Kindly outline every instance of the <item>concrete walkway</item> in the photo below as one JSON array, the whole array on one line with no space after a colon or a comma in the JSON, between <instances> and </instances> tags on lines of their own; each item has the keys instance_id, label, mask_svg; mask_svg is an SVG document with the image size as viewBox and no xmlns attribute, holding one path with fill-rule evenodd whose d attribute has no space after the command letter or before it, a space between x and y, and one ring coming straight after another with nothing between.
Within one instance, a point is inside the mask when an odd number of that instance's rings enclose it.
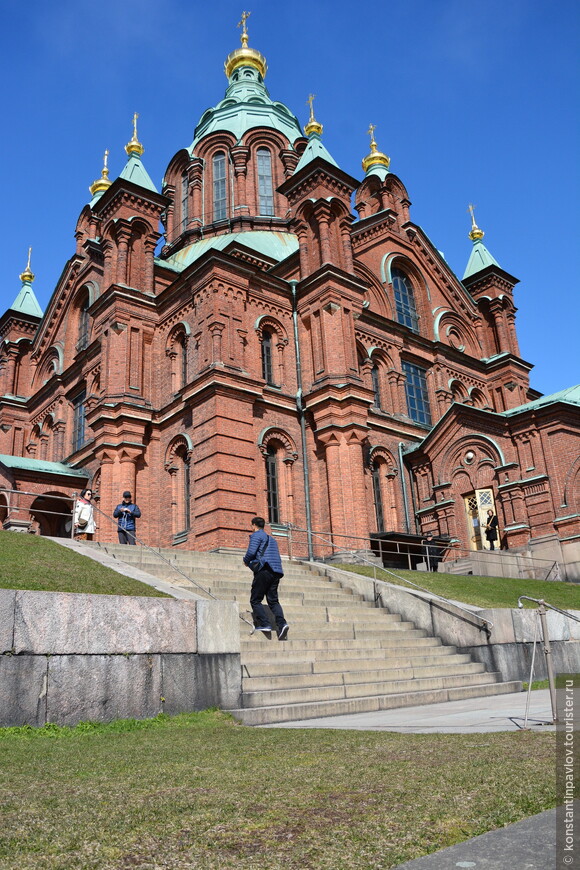
<instances>
[{"instance_id":1,"label":"concrete walkway","mask_svg":"<svg viewBox=\"0 0 580 870\"><path fill-rule=\"evenodd\" d=\"M356 730L391 731L403 733L478 733L498 731L517 731L524 727L527 693L521 693L497 695L419 706L322 718L286 722L257 727L288 728L316 728ZM555 730L552 720L549 690L532 691L527 725L530 730Z\"/></svg>"},{"instance_id":2,"label":"concrete walkway","mask_svg":"<svg viewBox=\"0 0 580 870\"><path fill-rule=\"evenodd\" d=\"M396 870L547 870L556 866L556 810L552 809L506 827L479 836L465 842L397 866Z\"/></svg>"}]
</instances>

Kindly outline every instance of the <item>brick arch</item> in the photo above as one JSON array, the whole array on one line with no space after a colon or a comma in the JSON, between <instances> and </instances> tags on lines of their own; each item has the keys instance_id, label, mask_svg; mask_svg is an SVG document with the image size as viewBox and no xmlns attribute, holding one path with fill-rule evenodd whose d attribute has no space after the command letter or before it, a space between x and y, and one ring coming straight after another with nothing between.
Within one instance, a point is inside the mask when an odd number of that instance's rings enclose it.
<instances>
[{"instance_id":1,"label":"brick arch","mask_svg":"<svg viewBox=\"0 0 580 870\"><path fill-rule=\"evenodd\" d=\"M484 390L478 387L473 387L469 390L469 394L474 406L478 408L490 408L491 406L489 399Z\"/></svg>"},{"instance_id":2,"label":"brick arch","mask_svg":"<svg viewBox=\"0 0 580 870\"><path fill-rule=\"evenodd\" d=\"M166 468L171 465L178 453L185 451L188 461L190 459L193 452L193 443L190 437L187 433L180 433L171 440L165 452L165 460L164 464Z\"/></svg>"},{"instance_id":3,"label":"brick arch","mask_svg":"<svg viewBox=\"0 0 580 870\"><path fill-rule=\"evenodd\" d=\"M563 504L576 512L580 512L580 457L578 457L569 469L564 482L564 493Z\"/></svg>"},{"instance_id":4,"label":"brick arch","mask_svg":"<svg viewBox=\"0 0 580 870\"><path fill-rule=\"evenodd\" d=\"M48 348L42 357L34 376L32 386L34 390L38 388L56 374L62 374L64 358L63 348L58 343Z\"/></svg>"},{"instance_id":5,"label":"brick arch","mask_svg":"<svg viewBox=\"0 0 580 870\"><path fill-rule=\"evenodd\" d=\"M368 466L372 467L373 463L379 461L389 466L395 476L398 472L397 464L391 452L386 448L380 445L375 445L370 447L367 457Z\"/></svg>"},{"instance_id":6,"label":"brick arch","mask_svg":"<svg viewBox=\"0 0 580 870\"><path fill-rule=\"evenodd\" d=\"M257 318L254 328L259 339L261 342L264 329L270 329L277 337L279 342L281 342L285 345L288 344L288 335L286 329L280 321L271 315L265 314Z\"/></svg>"},{"instance_id":7,"label":"brick arch","mask_svg":"<svg viewBox=\"0 0 580 870\"><path fill-rule=\"evenodd\" d=\"M481 352L481 348L475 333L470 326L454 312L450 310L444 310L438 312L433 324L433 336L435 341L440 341L462 352L465 352L472 356L480 357Z\"/></svg>"},{"instance_id":8,"label":"brick arch","mask_svg":"<svg viewBox=\"0 0 580 870\"><path fill-rule=\"evenodd\" d=\"M468 469L477 468L482 461L487 463L492 462L494 466L505 464L505 459L502 451L498 444L490 437L485 435L472 433L464 436L456 441L450 446L442 457L439 469L439 483L451 480L455 473L460 470L466 473ZM476 460L473 464L466 467L461 461L465 453L471 449L476 453ZM478 452L481 458L477 460Z\"/></svg>"},{"instance_id":9,"label":"brick arch","mask_svg":"<svg viewBox=\"0 0 580 870\"><path fill-rule=\"evenodd\" d=\"M386 317L393 318L393 306L391 300L385 292L384 288L377 276L373 273L371 269L364 264L355 261L354 266L355 274L361 277L368 286L369 290L368 295L368 307L374 312Z\"/></svg>"},{"instance_id":10,"label":"brick arch","mask_svg":"<svg viewBox=\"0 0 580 870\"><path fill-rule=\"evenodd\" d=\"M464 403L468 396L468 391L464 384L458 378L453 378L449 380L448 389L452 393L453 401L461 403Z\"/></svg>"},{"instance_id":11,"label":"brick arch","mask_svg":"<svg viewBox=\"0 0 580 870\"><path fill-rule=\"evenodd\" d=\"M285 452L285 459L294 462L298 455L296 444L289 434L279 427L267 427L260 435L258 441L258 446L262 454L266 454L269 446L274 442L278 442L282 447Z\"/></svg>"}]
</instances>

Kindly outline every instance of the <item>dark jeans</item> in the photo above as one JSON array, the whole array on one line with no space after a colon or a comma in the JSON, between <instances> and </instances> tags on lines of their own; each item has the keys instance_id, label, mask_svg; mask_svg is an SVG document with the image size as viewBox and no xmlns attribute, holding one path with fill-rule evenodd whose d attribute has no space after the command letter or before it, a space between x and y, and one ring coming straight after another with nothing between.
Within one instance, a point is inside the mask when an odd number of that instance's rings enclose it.
<instances>
[{"instance_id":1,"label":"dark jeans","mask_svg":"<svg viewBox=\"0 0 580 870\"><path fill-rule=\"evenodd\" d=\"M135 545L135 532L130 530L122 529L118 529L118 538L120 544L126 544Z\"/></svg>"},{"instance_id":2,"label":"dark jeans","mask_svg":"<svg viewBox=\"0 0 580 870\"><path fill-rule=\"evenodd\" d=\"M257 626L265 627L269 625L269 621L262 603L264 596L266 596L267 603L271 610L275 618L278 629L279 631L286 623L282 608L278 599L278 591L279 579L270 569L267 565L254 574L251 590L250 602Z\"/></svg>"}]
</instances>

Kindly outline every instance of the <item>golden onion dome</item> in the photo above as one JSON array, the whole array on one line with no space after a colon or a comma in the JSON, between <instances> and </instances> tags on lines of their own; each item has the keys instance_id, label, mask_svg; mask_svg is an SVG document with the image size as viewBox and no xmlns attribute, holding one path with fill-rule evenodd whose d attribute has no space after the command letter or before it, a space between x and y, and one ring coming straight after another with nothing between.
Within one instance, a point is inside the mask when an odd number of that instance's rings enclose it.
<instances>
[{"instance_id":1,"label":"golden onion dome","mask_svg":"<svg viewBox=\"0 0 580 870\"><path fill-rule=\"evenodd\" d=\"M310 137L314 133L322 136L323 129L323 125L315 120L313 108L313 103L315 96L314 94L310 94L306 104L310 106L310 115L308 123L305 125L304 130L306 136Z\"/></svg>"},{"instance_id":2,"label":"golden onion dome","mask_svg":"<svg viewBox=\"0 0 580 870\"><path fill-rule=\"evenodd\" d=\"M257 70L260 74L262 78L265 78L267 70L267 63L265 57L258 51L248 46L247 19L251 13L244 12L238 26L242 28L241 41L241 47L230 53L226 59L224 66L225 74L229 78L235 70L243 66L249 66Z\"/></svg>"},{"instance_id":3,"label":"golden onion dome","mask_svg":"<svg viewBox=\"0 0 580 870\"><path fill-rule=\"evenodd\" d=\"M386 155L378 150L376 141L374 135L375 125L371 124L367 132L371 137L371 141L370 145L371 151L362 161L362 167L365 173L374 165L383 165L388 169L390 165L390 158Z\"/></svg>"},{"instance_id":4,"label":"golden onion dome","mask_svg":"<svg viewBox=\"0 0 580 870\"><path fill-rule=\"evenodd\" d=\"M35 280L35 276L32 272L30 267L31 259L31 252L33 248L29 247L27 265L24 271L20 275L20 280L24 283L31 283Z\"/></svg>"},{"instance_id":5,"label":"golden onion dome","mask_svg":"<svg viewBox=\"0 0 580 870\"><path fill-rule=\"evenodd\" d=\"M107 148L104 153L103 169L102 170L101 177L93 182L93 183L89 188L90 193L94 196L98 193L102 193L110 187L112 183L108 177L109 171L107 165L109 152Z\"/></svg>"},{"instance_id":6,"label":"golden onion dome","mask_svg":"<svg viewBox=\"0 0 580 870\"><path fill-rule=\"evenodd\" d=\"M125 145L126 152L130 157L133 153L139 157L144 153L144 146L139 142L137 134L137 118L139 117L138 113L134 113L133 120L133 135L131 141Z\"/></svg>"},{"instance_id":7,"label":"golden onion dome","mask_svg":"<svg viewBox=\"0 0 580 870\"><path fill-rule=\"evenodd\" d=\"M474 215L474 207L471 203L468 207L468 211L470 212L472 221L472 225L471 230L468 235L471 240L475 242L482 239L485 235L484 231L479 228L476 223Z\"/></svg>"}]
</instances>

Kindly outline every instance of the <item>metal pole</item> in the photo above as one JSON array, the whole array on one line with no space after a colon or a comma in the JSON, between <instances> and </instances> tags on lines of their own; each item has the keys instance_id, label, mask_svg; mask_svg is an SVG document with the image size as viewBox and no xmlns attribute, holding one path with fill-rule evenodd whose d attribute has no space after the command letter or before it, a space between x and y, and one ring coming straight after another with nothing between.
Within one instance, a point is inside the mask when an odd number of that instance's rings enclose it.
<instances>
[{"instance_id":1,"label":"metal pole","mask_svg":"<svg viewBox=\"0 0 580 870\"><path fill-rule=\"evenodd\" d=\"M292 525L290 522L287 527L288 529L288 550L289 560L292 560L293 556Z\"/></svg>"},{"instance_id":2,"label":"metal pole","mask_svg":"<svg viewBox=\"0 0 580 870\"><path fill-rule=\"evenodd\" d=\"M542 627L542 631L549 685L551 703L553 719L554 724L558 721L557 711L556 692L551 649L547 624L545 602L540 599L538 610Z\"/></svg>"},{"instance_id":3,"label":"metal pole","mask_svg":"<svg viewBox=\"0 0 580 870\"><path fill-rule=\"evenodd\" d=\"M301 436L304 487L305 491L305 508L307 532L308 559L313 562L314 556L312 534L311 505L311 499L309 475L308 448L307 441L305 415L302 390L302 376L297 307L297 280L292 280L288 282L291 288L292 296L292 308L297 384L296 404L298 413Z\"/></svg>"}]
</instances>

